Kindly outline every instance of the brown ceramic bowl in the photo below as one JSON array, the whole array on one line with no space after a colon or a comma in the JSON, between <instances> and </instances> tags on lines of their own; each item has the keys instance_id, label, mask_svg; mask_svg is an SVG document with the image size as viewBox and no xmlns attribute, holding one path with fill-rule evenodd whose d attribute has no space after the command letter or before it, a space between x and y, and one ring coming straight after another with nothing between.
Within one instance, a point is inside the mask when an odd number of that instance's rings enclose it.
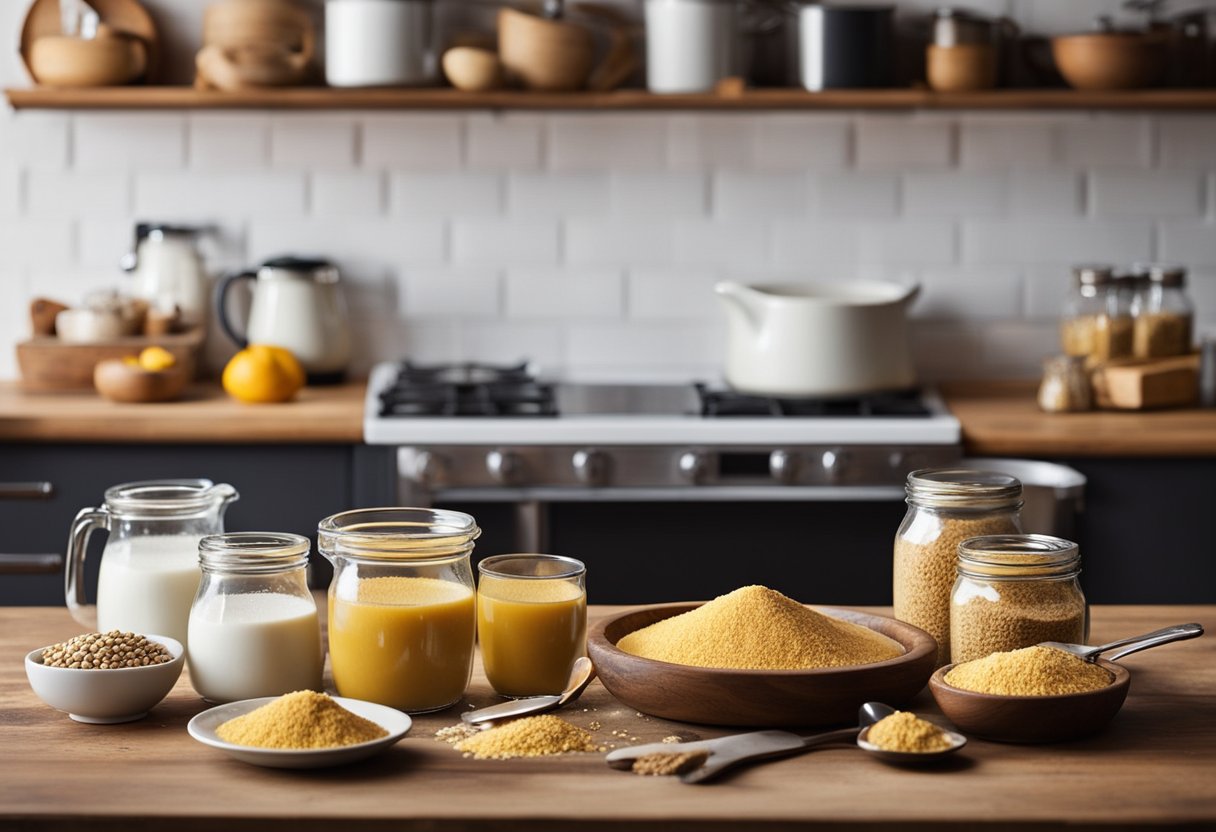
<instances>
[{"instance_id":1,"label":"brown ceramic bowl","mask_svg":"<svg viewBox=\"0 0 1216 832\"><path fill-rule=\"evenodd\" d=\"M944 677L954 665L948 665L937 670L928 681L932 695L946 717L964 733L985 739L1015 743L1045 743L1076 739L1097 733L1111 721L1120 709L1128 693L1131 674L1122 666L1100 659L1097 663L1114 675L1112 684L1095 691L1051 696L1012 696L985 694L956 688L945 683Z\"/></svg>"},{"instance_id":2,"label":"brown ceramic bowl","mask_svg":"<svg viewBox=\"0 0 1216 832\"><path fill-rule=\"evenodd\" d=\"M105 359L94 367L94 386L103 397L115 402L134 403L165 402L178 398L190 381L189 369L179 364L164 370L152 371L124 363L121 359Z\"/></svg>"},{"instance_id":3,"label":"brown ceramic bowl","mask_svg":"<svg viewBox=\"0 0 1216 832\"><path fill-rule=\"evenodd\" d=\"M588 651L603 685L618 699L641 712L666 719L710 725L761 727L821 726L856 723L859 706L868 701L880 701L897 707L922 690L935 665L937 645L932 636L915 627L889 618L843 609L815 607L818 612L866 627L891 638L905 648L905 654L883 662L848 667L807 670L742 670L693 667L638 657L618 649L615 644L628 633L696 608L702 604L676 604L640 608L596 621L588 636Z\"/></svg>"},{"instance_id":4,"label":"brown ceramic bowl","mask_svg":"<svg viewBox=\"0 0 1216 832\"><path fill-rule=\"evenodd\" d=\"M1166 70L1167 53L1165 39L1152 34L1117 32L1100 32L1056 37L1051 40L1051 50L1057 68L1071 87L1082 90L1116 90L1148 87L1160 82Z\"/></svg>"}]
</instances>

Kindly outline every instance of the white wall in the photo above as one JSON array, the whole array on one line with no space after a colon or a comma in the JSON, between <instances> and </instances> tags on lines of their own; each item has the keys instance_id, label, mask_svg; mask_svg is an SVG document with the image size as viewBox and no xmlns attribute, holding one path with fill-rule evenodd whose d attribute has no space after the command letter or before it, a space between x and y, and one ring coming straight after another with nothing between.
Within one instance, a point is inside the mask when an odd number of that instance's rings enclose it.
<instances>
[{"instance_id":1,"label":"white wall","mask_svg":"<svg viewBox=\"0 0 1216 832\"><path fill-rule=\"evenodd\" d=\"M1041 358L1055 350L1055 319L1072 261L1170 259L1193 266L1192 290L1204 323L1216 326L1216 115L1048 113L589 114L199 113L0 113L0 343L25 335L25 304L35 294L76 301L89 289L122 283L115 261L127 249L135 219L215 222L223 229L210 260L218 271L284 252L328 254L338 260L349 287L362 368L378 358L511 360L522 355L578 376L671 376L714 373L721 353L722 321L710 289L715 280L886 277L923 283L915 336L918 359L928 377L1036 375ZM0 41L13 42L21 14L18 3L0 3ZM1055 14L1061 3L1014 3L1026 20ZM157 11L186 30L173 5L162 0ZM15 374L10 348L2 346L0 374ZM0 81L25 83L11 59ZM1080 11L1111 3L1067 3ZM1044 29L1069 25L1053 18Z\"/></svg>"}]
</instances>

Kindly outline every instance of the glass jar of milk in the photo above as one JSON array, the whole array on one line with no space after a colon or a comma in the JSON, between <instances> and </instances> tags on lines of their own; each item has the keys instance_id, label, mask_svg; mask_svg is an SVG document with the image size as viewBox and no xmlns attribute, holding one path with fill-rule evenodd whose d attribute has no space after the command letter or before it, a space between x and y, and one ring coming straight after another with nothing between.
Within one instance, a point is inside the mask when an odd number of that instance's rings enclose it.
<instances>
[{"instance_id":1,"label":"glass jar of milk","mask_svg":"<svg viewBox=\"0 0 1216 832\"><path fill-rule=\"evenodd\" d=\"M193 687L207 701L218 703L277 695L305 689L322 690L322 650L316 605L306 583L310 543L307 538L292 534L244 532L207 536L200 541L198 549L202 580L189 617L187 658Z\"/></svg>"},{"instance_id":2,"label":"glass jar of milk","mask_svg":"<svg viewBox=\"0 0 1216 832\"><path fill-rule=\"evenodd\" d=\"M133 482L108 488L103 506L81 510L73 522L66 561L65 596L69 609L78 622L105 632L113 629L171 637L186 645L189 612L199 585L198 543L204 536L223 532L223 513L239 496L232 486L200 479ZM100 566L95 610L85 602L84 562L90 536L99 529L109 533Z\"/></svg>"}]
</instances>

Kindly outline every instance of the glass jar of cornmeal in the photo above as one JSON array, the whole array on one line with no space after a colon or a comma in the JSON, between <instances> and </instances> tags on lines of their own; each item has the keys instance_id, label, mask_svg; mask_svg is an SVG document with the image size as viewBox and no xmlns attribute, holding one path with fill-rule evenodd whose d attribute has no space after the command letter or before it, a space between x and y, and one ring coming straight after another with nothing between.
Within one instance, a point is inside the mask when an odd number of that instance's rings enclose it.
<instances>
[{"instance_id":1,"label":"glass jar of cornmeal","mask_svg":"<svg viewBox=\"0 0 1216 832\"><path fill-rule=\"evenodd\" d=\"M326 518L319 524L318 549L335 567L328 595L330 660L336 689L343 696L370 701L414 713L444 709L461 699L471 676L476 624L475 595L470 556L480 531L473 517L461 512L415 508L381 508L349 511Z\"/></svg>"},{"instance_id":2,"label":"glass jar of cornmeal","mask_svg":"<svg viewBox=\"0 0 1216 832\"><path fill-rule=\"evenodd\" d=\"M576 559L551 555L529 554L510 554L486 558L479 563L478 608L478 631L486 677L500 695L518 697L562 693L575 661L586 653L586 616L585 565Z\"/></svg>"}]
</instances>

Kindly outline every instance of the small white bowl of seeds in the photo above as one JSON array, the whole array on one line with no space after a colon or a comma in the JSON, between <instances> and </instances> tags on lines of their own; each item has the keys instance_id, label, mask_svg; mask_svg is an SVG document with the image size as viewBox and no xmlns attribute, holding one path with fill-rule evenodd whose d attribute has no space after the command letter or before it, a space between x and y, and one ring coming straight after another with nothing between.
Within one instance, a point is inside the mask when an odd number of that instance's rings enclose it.
<instances>
[{"instance_id":1,"label":"small white bowl of seeds","mask_svg":"<svg viewBox=\"0 0 1216 832\"><path fill-rule=\"evenodd\" d=\"M47 704L68 714L74 720L85 723L104 724L128 722L142 718L169 693L179 678L185 663L183 645L172 638L152 634L142 635L126 632L84 634L60 643L31 651L25 658L25 668L31 688Z\"/></svg>"}]
</instances>

